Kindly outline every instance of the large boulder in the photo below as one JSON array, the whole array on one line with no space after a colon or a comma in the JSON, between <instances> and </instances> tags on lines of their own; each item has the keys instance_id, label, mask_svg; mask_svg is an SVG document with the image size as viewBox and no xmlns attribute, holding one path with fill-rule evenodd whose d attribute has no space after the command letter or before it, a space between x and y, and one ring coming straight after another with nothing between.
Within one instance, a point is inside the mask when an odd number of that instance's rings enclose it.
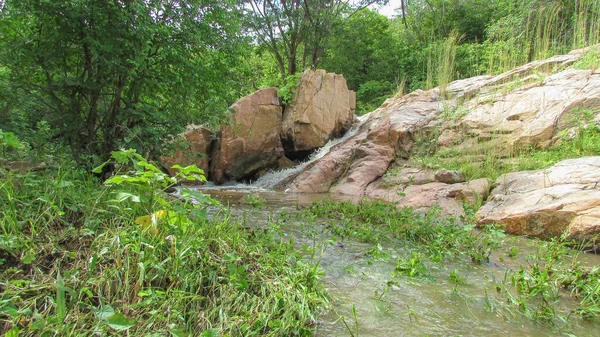
<instances>
[{"instance_id":1,"label":"large boulder","mask_svg":"<svg viewBox=\"0 0 600 337\"><path fill-rule=\"evenodd\" d=\"M586 157L584 158L565 160L547 169L533 171L513 172L499 177L496 182L497 186L492 192L487 202L477 213L478 222L482 225L496 223L502 224L507 232L513 234L533 236L546 239L567 233L571 238L581 241L592 239L600 233L600 157Z\"/></svg>"},{"instance_id":2,"label":"large boulder","mask_svg":"<svg viewBox=\"0 0 600 337\"><path fill-rule=\"evenodd\" d=\"M188 145L183 148L177 148L175 152L169 155L163 156L159 159L167 168L169 174L173 176L178 172L170 167L177 164L183 167L190 165L194 165L203 170L208 179L209 171L209 160L213 139L211 131L204 127L197 125L188 125L185 131L178 136L181 141L185 141Z\"/></svg>"},{"instance_id":3,"label":"large boulder","mask_svg":"<svg viewBox=\"0 0 600 337\"><path fill-rule=\"evenodd\" d=\"M287 155L291 158L304 157L312 151L325 145L328 141L344 134L351 126L354 120L354 114L356 102L355 93L347 88L346 81L342 75L328 73L324 70L306 70L300 77L296 93L294 96L292 104L285 109L282 126L282 141Z\"/></svg>"},{"instance_id":4,"label":"large boulder","mask_svg":"<svg viewBox=\"0 0 600 337\"><path fill-rule=\"evenodd\" d=\"M221 134L219 139L217 140L212 162L212 178L215 183L222 183L229 180L240 180L251 177L258 171L262 169L276 167L278 161L284 154L280 138L280 129L282 118L282 108L279 102L276 88L266 88L258 91L241 99L230 107L235 111L231 118L231 123L223 123L221 127Z\"/></svg>"}]
</instances>

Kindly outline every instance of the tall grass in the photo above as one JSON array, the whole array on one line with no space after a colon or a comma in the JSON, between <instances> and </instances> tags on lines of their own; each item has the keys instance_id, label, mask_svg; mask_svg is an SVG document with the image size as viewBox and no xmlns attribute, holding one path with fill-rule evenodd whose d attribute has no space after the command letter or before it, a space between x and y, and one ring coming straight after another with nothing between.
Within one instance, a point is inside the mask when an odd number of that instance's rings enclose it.
<instances>
[{"instance_id":1,"label":"tall grass","mask_svg":"<svg viewBox=\"0 0 600 337\"><path fill-rule=\"evenodd\" d=\"M443 95L448 84L455 79L456 61L456 49L458 44L463 37L456 32L452 32L449 37L443 40L432 44L428 54L426 88L429 89L439 86Z\"/></svg>"},{"instance_id":2,"label":"tall grass","mask_svg":"<svg viewBox=\"0 0 600 337\"><path fill-rule=\"evenodd\" d=\"M575 49L600 43L600 1L596 0L576 0L576 8L573 29L573 35L572 48Z\"/></svg>"},{"instance_id":3,"label":"tall grass","mask_svg":"<svg viewBox=\"0 0 600 337\"><path fill-rule=\"evenodd\" d=\"M521 2L515 11L488 28L488 38L485 44L486 48L485 57L487 65L487 73L496 74L506 71L531 61L547 58L553 55L567 53L571 50L600 43L600 0L575 0L572 9L565 2Z\"/></svg>"}]
</instances>

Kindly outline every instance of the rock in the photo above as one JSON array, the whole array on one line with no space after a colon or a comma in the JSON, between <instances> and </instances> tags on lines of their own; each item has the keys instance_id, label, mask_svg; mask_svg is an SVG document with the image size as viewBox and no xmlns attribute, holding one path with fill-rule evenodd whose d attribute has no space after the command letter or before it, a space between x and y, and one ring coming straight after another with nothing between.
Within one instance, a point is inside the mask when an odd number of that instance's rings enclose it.
<instances>
[{"instance_id":1,"label":"rock","mask_svg":"<svg viewBox=\"0 0 600 337\"><path fill-rule=\"evenodd\" d=\"M402 167L395 169L388 169L385 175L380 178L381 182L385 185L389 186L394 185L421 185L435 181L434 172L433 170L425 168L412 167L408 166L409 167Z\"/></svg>"},{"instance_id":2,"label":"rock","mask_svg":"<svg viewBox=\"0 0 600 337\"><path fill-rule=\"evenodd\" d=\"M286 154L290 158L294 159L304 157L312 151L323 146L330 140L342 136L351 126L354 120L354 114L356 102L355 93L347 88L346 82L342 75L328 73L324 70L307 70L300 76L298 88L291 105L287 107L284 112L282 127L282 139Z\"/></svg>"},{"instance_id":3,"label":"rock","mask_svg":"<svg viewBox=\"0 0 600 337\"><path fill-rule=\"evenodd\" d=\"M439 100L439 90L433 89L428 91L419 90L398 99L389 99L378 109L362 117L361 125L357 130L355 135L331 149L327 155L309 165L294 179L288 183L288 191L310 193L325 192L329 191L333 193L358 196L365 194L365 190L369 184L383 175L391 163L399 156L407 157L414 142L412 134L432 121L438 113L443 110L443 106Z\"/></svg>"},{"instance_id":4,"label":"rock","mask_svg":"<svg viewBox=\"0 0 600 337\"><path fill-rule=\"evenodd\" d=\"M456 193L455 197L457 200L466 202L473 205L478 203L482 203L488 196L490 190L491 184L489 179L485 178L470 181Z\"/></svg>"},{"instance_id":5,"label":"rock","mask_svg":"<svg viewBox=\"0 0 600 337\"><path fill-rule=\"evenodd\" d=\"M583 158L566 160L544 170L516 172L503 175L496 182L497 186L492 192L487 202L476 214L479 224L502 223L507 233L533 236L545 239L566 234L571 238L581 241L592 239L596 235L600 233L600 157L587 157Z\"/></svg>"},{"instance_id":6,"label":"rock","mask_svg":"<svg viewBox=\"0 0 600 337\"><path fill-rule=\"evenodd\" d=\"M178 136L181 140L185 140L190 145L182 149L177 149L173 154L160 157L159 161L165 165L170 175L173 176L179 171L170 167L177 164L183 167L191 165L195 165L204 171L207 178L209 178L209 159L213 141L211 131L199 125L188 125L185 131ZM188 183L193 183L197 181L188 181Z\"/></svg>"},{"instance_id":7,"label":"rock","mask_svg":"<svg viewBox=\"0 0 600 337\"><path fill-rule=\"evenodd\" d=\"M556 142L561 131L582 124L582 109L593 111L600 109L600 73L590 70L568 69L554 73L551 72L576 62L586 50L577 50L565 55L559 55L545 60L535 61L491 78L487 77L480 77L452 82L447 89L457 90L461 88L479 93L478 97L468 94L463 102L454 100L455 104L446 104L457 112L442 125L438 145L444 147L450 147L460 142L460 150L464 150L485 142L494 143L495 148L509 148L546 147Z\"/></svg>"},{"instance_id":8,"label":"rock","mask_svg":"<svg viewBox=\"0 0 600 337\"><path fill-rule=\"evenodd\" d=\"M279 158L277 162L277 169L281 170L284 169L290 168L295 166L296 164L295 162L284 156L280 158Z\"/></svg>"},{"instance_id":9,"label":"rock","mask_svg":"<svg viewBox=\"0 0 600 337\"><path fill-rule=\"evenodd\" d=\"M335 147L322 158L308 165L294 178L285 185L282 189L290 193L323 193L328 192L337 179L347 171L352 162L352 155L355 149L366 135L363 134L352 137Z\"/></svg>"},{"instance_id":10,"label":"rock","mask_svg":"<svg viewBox=\"0 0 600 337\"><path fill-rule=\"evenodd\" d=\"M433 170L408 167L400 170L396 177L391 178L385 176L370 184L365 191L365 195L372 199L380 200L397 203L400 207L410 206L423 211L432 206L439 206L445 214L455 216L460 216L464 215L464 210L462 206L462 202L468 202L474 204L485 199L489 191L490 182L486 179L479 179L464 183L448 184L433 180Z\"/></svg>"},{"instance_id":11,"label":"rock","mask_svg":"<svg viewBox=\"0 0 600 337\"><path fill-rule=\"evenodd\" d=\"M251 177L259 170L275 167L278 161L284 154L280 138L280 126L282 118L282 107L280 106L276 88L266 88L258 91L241 99L230 107L236 112L232 115L230 124L223 123L221 127L221 135L216 144L211 165L213 176L213 181L218 184L230 180L239 180Z\"/></svg>"},{"instance_id":12,"label":"rock","mask_svg":"<svg viewBox=\"0 0 600 337\"><path fill-rule=\"evenodd\" d=\"M436 181L448 184L452 184L464 182L464 179L459 171L453 170L438 170L435 174L435 179Z\"/></svg>"}]
</instances>

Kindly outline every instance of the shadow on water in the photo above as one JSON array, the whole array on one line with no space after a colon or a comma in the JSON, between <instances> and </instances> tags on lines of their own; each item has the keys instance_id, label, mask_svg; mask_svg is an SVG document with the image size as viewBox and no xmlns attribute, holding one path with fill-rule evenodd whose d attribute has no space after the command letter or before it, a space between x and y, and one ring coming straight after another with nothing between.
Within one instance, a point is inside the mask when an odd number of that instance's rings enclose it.
<instances>
[{"instance_id":1,"label":"shadow on water","mask_svg":"<svg viewBox=\"0 0 600 337\"><path fill-rule=\"evenodd\" d=\"M569 334L560 331L560 327L540 324L525 318L517 312L493 306L503 299L495 294L495 285L505 277L506 271L527 263L525 257L515 258L507 257L504 248L492 255L489 263L477 265L463 261L454 261L425 264L428 272L425 277L410 277L394 274L397 258L410 256L411 246L404 242L389 242L384 245L366 244L347 239L341 240L328 233L324 222L305 223L300 220L282 221L281 213L294 212L319 200L328 199L342 201L350 198L323 194L287 194L243 186L210 187L202 191L231 206L233 216L245 217L250 226L265 227L274 221L281 225L283 239L293 239L300 249L320 252L317 257L324 272L323 281L332 299L330 310L321 315L314 332L316 336L538 336L598 336L600 325L596 320L585 321L577 320L574 325L569 327ZM535 253L536 247L530 239L506 236L505 245L517 248L522 256ZM584 264L600 265L600 257L596 255L586 255L580 258ZM264 202L258 207L253 207L245 200L247 194ZM461 283L450 277L453 273L460 276ZM294 217L284 217L288 220Z\"/></svg>"}]
</instances>

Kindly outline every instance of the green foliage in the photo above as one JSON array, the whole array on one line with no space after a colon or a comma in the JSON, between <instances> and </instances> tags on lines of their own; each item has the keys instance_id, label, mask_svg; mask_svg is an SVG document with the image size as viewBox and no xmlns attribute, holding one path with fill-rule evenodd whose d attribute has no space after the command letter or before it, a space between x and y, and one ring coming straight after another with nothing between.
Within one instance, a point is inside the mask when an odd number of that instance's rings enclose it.
<instances>
[{"instance_id":1,"label":"green foliage","mask_svg":"<svg viewBox=\"0 0 600 337\"><path fill-rule=\"evenodd\" d=\"M250 206L255 208L262 209L265 205L265 200L260 197L260 195L254 194L248 194L246 195L245 195L242 201L244 203L250 205Z\"/></svg>"},{"instance_id":2,"label":"green foliage","mask_svg":"<svg viewBox=\"0 0 600 337\"><path fill-rule=\"evenodd\" d=\"M295 75L290 75L286 77L282 85L278 87L277 93L280 99L282 104L287 105L292 104L295 93L299 83L300 74L293 74Z\"/></svg>"},{"instance_id":3,"label":"green foliage","mask_svg":"<svg viewBox=\"0 0 600 337\"><path fill-rule=\"evenodd\" d=\"M360 85L359 89L356 94L357 100L357 114L360 115L367 113L376 109L384 102L386 98L390 96L396 88L389 81L368 81Z\"/></svg>"},{"instance_id":4,"label":"green foliage","mask_svg":"<svg viewBox=\"0 0 600 337\"><path fill-rule=\"evenodd\" d=\"M396 206L379 202L362 202L358 205L347 202L338 203L329 201L323 201L314 204L305 211L305 216L325 217L332 220L327 228L335 235L344 238L355 238L361 241L374 243L387 241L391 239L412 244L426 252L430 260L438 262L447 257L454 256L461 256L466 257L474 263L488 262L491 252L497 248L503 234L491 227L486 230L486 235L476 233L473 225L465 225L453 218L442 216L437 208L432 208L425 213L416 212L410 208L396 208ZM416 258L413 262L409 260L403 261L416 268L421 258Z\"/></svg>"},{"instance_id":5,"label":"green foliage","mask_svg":"<svg viewBox=\"0 0 600 337\"><path fill-rule=\"evenodd\" d=\"M239 55L239 20L233 3L224 1L194 2L185 7L171 6L167 1L137 2L122 5L116 2L80 1L29 1L11 0L5 2L0 23L0 60L11 78L0 85L9 92L14 91L27 98L10 97L15 106L7 107L10 120L18 118L26 125L48 124L71 149L76 160L83 161L85 155L99 154L106 159L112 150L124 145L134 146L147 152L161 150L161 139L194 118L215 116L214 111L224 111L227 103L239 94L229 87L229 70Z\"/></svg>"},{"instance_id":6,"label":"green foliage","mask_svg":"<svg viewBox=\"0 0 600 337\"><path fill-rule=\"evenodd\" d=\"M340 20L334 28L333 34L329 39L328 47L318 66L332 72L343 74L350 89L357 91L357 112L361 114L374 110L382 103L384 99L392 94L398 85L399 71L398 67L403 53L399 52L399 40L392 32L390 22L386 17L368 9L364 9L359 11L346 20Z\"/></svg>"},{"instance_id":7,"label":"green foliage","mask_svg":"<svg viewBox=\"0 0 600 337\"><path fill-rule=\"evenodd\" d=\"M582 58L573 64L573 68L580 69L588 69L595 70L600 68L600 48L596 47L591 47Z\"/></svg>"},{"instance_id":8,"label":"green foliage","mask_svg":"<svg viewBox=\"0 0 600 337\"><path fill-rule=\"evenodd\" d=\"M16 136L11 132L4 132L0 128L0 158L5 157L11 152L22 148L23 146Z\"/></svg>"},{"instance_id":9,"label":"green foliage","mask_svg":"<svg viewBox=\"0 0 600 337\"><path fill-rule=\"evenodd\" d=\"M522 266L515 270L508 270L503 280L496 285L496 289L501 298L497 304L500 308L504 307L515 308L526 317L534 320L560 326L569 320L570 316L574 314L587 319L598 317L600 313L598 293L598 280L599 270L596 266L591 268L582 266L577 259L578 252L569 249L570 242L560 239L555 239L549 242L540 243L536 254L528 256L526 266ZM559 299L569 293L577 299L576 309L570 309L564 315L558 305Z\"/></svg>"},{"instance_id":10,"label":"green foliage","mask_svg":"<svg viewBox=\"0 0 600 337\"><path fill-rule=\"evenodd\" d=\"M94 177L80 170L43 171L37 174L11 175L0 181L0 215L3 219L0 234L0 276L5 282L0 300L0 309L8 334L25 336L66 335L84 336L126 334L130 336L166 335L181 336L274 336L309 335L318 309L327 303L319 279L318 266L303 261L301 253L289 242L274 240L270 231L247 229L244 222L232 220L231 215L217 207L209 220L203 209L208 204L196 195L194 205L188 197L180 199L167 196L160 190L173 182L134 151L113 152L113 160L119 166L108 187L99 185ZM189 179L189 174L200 174L199 169L182 167L182 178ZM128 196L119 200L124 192Z\"/></svg>"},{"instance_id":11,"label":"green foliage","mask_svg":"<svg viewBox=\"0 0 600 337\"><path fill-rule=\"evenodd\" d=\"M419 276L422 277L427 275L427 269L425 265L422 260L422 256L417 252L413 252L411 258L407 259L401 259L403 258L398 259L396 266L394 270L398 273L403 274L409 277L415 277Z\"/></svg>"}]
</instances>

